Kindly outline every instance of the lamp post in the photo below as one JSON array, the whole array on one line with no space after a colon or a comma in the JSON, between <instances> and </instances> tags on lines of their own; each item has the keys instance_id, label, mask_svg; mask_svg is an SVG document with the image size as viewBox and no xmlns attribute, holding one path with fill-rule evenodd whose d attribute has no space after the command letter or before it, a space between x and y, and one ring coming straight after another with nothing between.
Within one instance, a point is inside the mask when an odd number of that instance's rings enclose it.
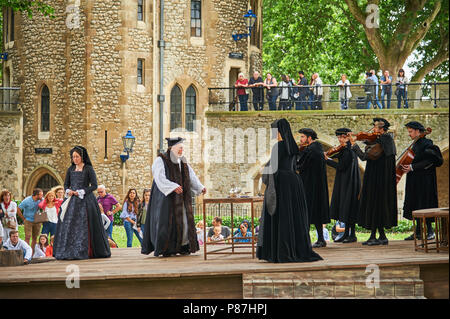
<instances>
[{"instance_id":1,"label":"lamp post","mask_svg":"<svg viewBox=\"0 0 450 319\"><path fill-rule=\"evenodd\" d=\"M122 137L122 139L124 147L124 152L128 153L126 154L121 154L120 156L121 161L122 159L122 163L125 163L129 158L129 152L130 154L133 150L133 148L135 141L135 137L132 135L131 130L128 130L126 135Z\"/></svg>"},{"instance_id":2,"label":"lamp post","mask_svg":"<svg viewBox=\"0 0 450 319\"><path fill-rule=\"evenodd\" d=\"M251 36L251 32L257 19L257 16L253 13L251 9L243 16L246 21L246 25L249 31L248 33L232 34L232 37L234 41L237 41L245 37L249 37Z\"/></svg>"}]
</instances>

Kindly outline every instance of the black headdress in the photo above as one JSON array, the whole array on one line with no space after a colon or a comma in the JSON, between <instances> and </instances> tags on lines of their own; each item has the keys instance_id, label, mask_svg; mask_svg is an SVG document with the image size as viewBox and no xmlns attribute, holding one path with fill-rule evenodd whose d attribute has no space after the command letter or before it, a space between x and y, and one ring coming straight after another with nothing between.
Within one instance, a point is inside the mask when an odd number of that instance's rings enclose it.
<instances>
[{"instance_id":1,"label":"black headdress","mask_svg":"<svg viewBox=\"0 0 450 319\"><path fill-rule=\"evenodd\" d=\"M307 136L313 138L311 139L315 140L319 137L317 137L317 133L312 129L308 128L303 128L298 131L301 134L303 134Z\"/></svg>"},{"instance_id":2,"label":"black headdress","mask_svg":"<svg viewBox=\"0 0 450 319\"><path fill-rule=\"evenodd\" d=\"M299 153L298 147L292 134L291 128L289 122L284 118L283 118L273 122L271 125L271 129L276 128L280 134L282 138L285 143L287 151L290 156Z\"/></svg>"},{"instance_id":3,"label":"black headdress","mask_svg":"<svg viewBox=\"0 0 450 319\"><path fill-rule=\"evenodd\" d=\"M412 121L408 123L405 126L408 128L410 128L418 130L422 132L426 131L425 130L425 127L420 123L416 121Z\"/></svg>"},{"instance_id":4,"label":"black headdress","mask_svg":"<svg viewBox=\"0 0 450 319\"><path fill-rule=\"evenodd\" d=\"M91 162L87 151L86 148L85 148L81 146L76 146L70 150L70 154L71 160L72 165L75 165L72 159L73 152L75 152L75 151L81 156L82 160L82 161L85 165L89 165L92 166L92 164Z\"/></svg>"},{"instance_id":5,"label":"black headdress","mask_svg":"<svg viewBox=\"0 0 450 319\"><path fill-rule=\"evenodd\" d=\"M336 136L345 135L353 131L349 130L351 129L345 128L340 128L335 131Z\"/></svg>"},{"instance_id":6,"label":"black headdress","mask_svg":"<svg viewBox=\"0 0 450 319\"><path fill-rule=\"evenodd\" d=\"M382 118L373 118L373 125L376 125L383 128L386 132L389 129L390 125L390 124L386 119ZM380 123L381 122L383 123Z\"/></svg>"},{"instance_id":7,"label":"black headdress","mask_svg":"<svg viewBox=\"0 0 450 319\"><path fill-rule=\"evenodd\" d=\"M181 143L185 141L185 139L180 137L175 137L177 138L166 138L166 139L168 142L168 147L171 147L179 143Z\"/></svg>"}]
</instances>

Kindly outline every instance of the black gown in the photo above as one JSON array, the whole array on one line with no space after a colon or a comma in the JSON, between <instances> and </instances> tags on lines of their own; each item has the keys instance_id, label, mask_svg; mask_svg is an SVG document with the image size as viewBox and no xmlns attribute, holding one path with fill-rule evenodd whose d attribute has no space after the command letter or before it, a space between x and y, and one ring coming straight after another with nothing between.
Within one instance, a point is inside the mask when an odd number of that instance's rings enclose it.
<instances>
[{"instance_id":1,"label":"black gown","mask_svg":"<svg viewBox=\"0 0 450 319\"><path fill-rule=\"evenodd\" d=\"M260 229L258 234L257 257L261 259L276 263L293 262L310 262L323 259L312 250L309 232L309 225L306 200L302 182L300 178L295 172L295 156L289 156L283 140L274 146L278 148L278 170L272 176L264 178L266 183L269 179L275 184L270 186L266 184L265 198L260 223ZM276 195L276 206L274 214L269 213L268 206L272 203L266 203L266 198L271 198ZM268 194L272 189L273 185L276 194ZM273 148L272 157L276 153Z\"/></svg>"},{"instance_id":2,"label":"black gown","mask_svg":"<svg viewBox=\"0 0 450 319\"><path fill-rule=\"evenodd\" d=\"M78 190L83 189L85 193L83 200L76 196L72 196L63 220L62 221L59 213L54 242L53 255L56 259L64 259L71 260L93 258L109 258L111 254L106 232L103 226L101 214L96 198L92 192L97 189L97 181L95 171L91 165L85 165L82 171L75 171L75 164L67 170L64 186L65 189Z\"/></svg>"},{"instance_id":3,"label":"black gown","mask_svg":"<svg viewBox=\"0 0 450 319\"><path fill-rule=\"evenodd\" d=\"M393 138L389 132L379 136L375 142L381 144L383 151L381 156L375 160L368 159L367 152L363 152L356 143L353 148L360 159L367 162L363 178L363 184L360 197L360 205L358 220L358 225L367 229L372 230L376 228L389 228L397 226L397 216L398 212L397 205L396 177L395 170L396 166L395 159L396 150Z\"/></svg>"},{"instance_id":4,"label":"black gown","mask_svg":"<svg viewBox=\"0 0 450 319\"><path fill-rule=\"evenodd\" d=\"M297 168L302 179L305 191L309 216L309 224L320 225L330 223L329 204L329 197L326 170L326 161L325 161L323 148L319 141L315 141L308 146L300 155Z\"/></svg>"},{"instance_id":5,"label":"black gown","mask_svg":"<svg viewBox=\"0 0 450 319\"><path fill-rule=\"evenodd\" d=\"M347 147L334 156L338 159L338 163L329 158L326 162L326 164L336 169L336 173L330 207L330 216L332 219L351 224L356 223L359 209L359 201L358 197L361 189L361 182L357 156L355 152L351 150L351 145L349 142Z\"/></svg>"},{"instance_id":6,"label":"black gown","mask_svg":"<svg viewBox=\"0 0 450 319\"><path fill-rule=\"evenodd\" d=\"M403 216L412 221L412 211L422 209L438 207L438 195L437 186L436 167L442 166L443 160L442 155L438 147L433 144L432 140L421 138L412 147L415 156L412 162L413 171L408 172L406 176L405 199L403 209Z\"/></svg>"}]
</instances>

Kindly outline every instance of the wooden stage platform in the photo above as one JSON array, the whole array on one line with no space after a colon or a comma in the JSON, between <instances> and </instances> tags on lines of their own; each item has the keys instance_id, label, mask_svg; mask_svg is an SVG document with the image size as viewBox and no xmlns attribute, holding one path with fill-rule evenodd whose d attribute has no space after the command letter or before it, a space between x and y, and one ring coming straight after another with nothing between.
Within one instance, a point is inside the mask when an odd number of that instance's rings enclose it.
<instances>
[{"instance_id":1,"label":"wooden stage platform","mask_svg":"<svg viewBox=\"0 0 450 319\"><path fill-rule=\"evenodd\" d=\"M112 249L112 257L108 259L97 259L77 261L51 261L23 266L0 268L0 298L202 298L377 298L448 298L449 286L449 253L423 252L415 252L413 242L391 241L388 246L363 246L359 243L343 244L331 243L325 248L315 249L325 260L309 263L273 264L251 258L251 255L208 255L208 260L204 261L203 250L190 256L160 257L142 255L139 248L126 248ZM72 285L75 273L71 265L79 266L79 288L66 288L66 278ZM366 281L379 274L378 286L369 281L369 286Z\"/></svg>"}]
</instances>

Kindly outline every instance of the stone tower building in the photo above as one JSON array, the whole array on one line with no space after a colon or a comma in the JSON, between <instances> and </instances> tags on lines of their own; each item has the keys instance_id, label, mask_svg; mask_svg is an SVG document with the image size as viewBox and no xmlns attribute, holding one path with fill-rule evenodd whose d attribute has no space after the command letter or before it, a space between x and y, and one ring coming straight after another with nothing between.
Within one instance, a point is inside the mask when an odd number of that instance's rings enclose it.
<instances>
[{"instance_id":1,"label":"stone tower building","mask_svg":"<svg viewBox=\"0 0 450 319\"><path fill-rule=\"evenodd\" d=\"M8 53L8 59L3 64L3 86L19 87L17 110L9 110L12 124L9 132L15 149L10 151L11 163L16 163L15 168L7 170L11 180L2 181L3 187L9 188L17 199L26 197L36 185L47 188L55 184L62 184L70 162L69 151L75 145L86 145L96 171L99 184L105 184L113 194L122 198L128 188L135 187L140 194L142 189L151 185L151 165L160 147L160 106L163 105L162 122L162 137L168 136L171 129L180 127L189 131L202 129L193 127L204 118L209 96L208 87L227 87L234 82L239 72L249 73L262 68L261 50L262 40L262 0L63 0L47 1L55 10L55 19L49 19L36 12L31 20L26 15L4 10L4 51ZM258 16L251 37L236 41L231 38L233 33L247 31L243 16L250 8ZM133 151L124 165L120 159L123 149L122 137L130 130L136 139ZM200 163L194 166L202 180L205 170Z\"/></svg>"}]
</instances>

